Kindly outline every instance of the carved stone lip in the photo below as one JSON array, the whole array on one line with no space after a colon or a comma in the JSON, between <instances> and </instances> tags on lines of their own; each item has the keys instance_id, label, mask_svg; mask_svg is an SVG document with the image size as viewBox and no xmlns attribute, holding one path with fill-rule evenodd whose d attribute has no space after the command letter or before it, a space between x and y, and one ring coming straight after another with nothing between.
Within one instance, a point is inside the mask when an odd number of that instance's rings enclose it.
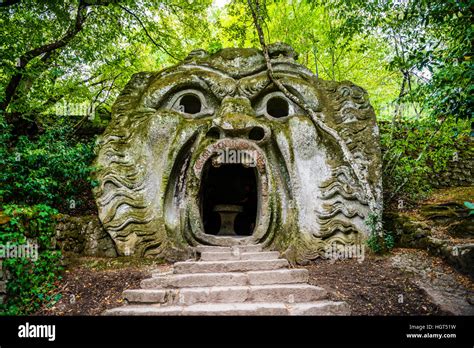
<instances>
[{"instance_id":1,"label":"carved stone lip","mask_svg":"<svg viewBox=\"0 0 474 348\"><path fill-rule=\"evenodd\" d=\"M194 174L197 178L201 177L203 169L208 160L217 155L222 151L230 150L245 151L252 151L255 155L255 167L259 173L264 173L266 165L266 159L265 155L260 147L253 142L248 140L240 139L224 138L206 147L201 153L197 159L193 167Z\"/></svg>"},{"instance_id":2,"label":"carved stone lip","mask_svg":"<svg viewBox=\"0 0 474 348\"><path fill-rule=\"evenodd\" d=\"M200 197L198 196L191 200L190 214L196 223L192 225L192 232L195 238L200 242L204 244L227 246L242 244L254 244L263 242L270 226L270 218L271 214L270 209L269 194L268 163L265 154L261 148L253 142L245 139L225 138L213 143L205 148L198 157L194 164L193 169L194 174L199 183L201 182L204 166L223 150L254 151L255 157L255 168L257 183L258 204L257 209L257 217L255 227L252 235L247 237L231 237L210 235L205 233L199 206L200 202Z\"/></svg>"}]
</instances>

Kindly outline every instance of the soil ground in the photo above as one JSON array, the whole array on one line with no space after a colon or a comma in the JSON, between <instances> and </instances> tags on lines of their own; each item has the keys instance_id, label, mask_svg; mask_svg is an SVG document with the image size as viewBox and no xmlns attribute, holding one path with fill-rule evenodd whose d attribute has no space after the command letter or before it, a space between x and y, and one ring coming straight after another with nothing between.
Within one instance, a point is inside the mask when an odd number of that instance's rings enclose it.
<instances>
[{"instance_id":1,"label":"soil ground","mask_svg":"<svg viewBox=\"0 0 474 348\"><path fill-rule=\"evenodd\" d=\"M127 289L140 288L140 280L150 277L152 270L161 269L165 270L172 267L167 264L161 264L155 261L148 259L112 258L79 257L79 258L68 259L69 263L63 273L59 291L61 298L57 303L43 308L37 315L100 315L103 311L125 304L121 293Z\"/></svg>"},{"instance_id":2,"label":"soil ground","mask_svg":"<svg viewBox=\"0 0 474 348\"><path fill-rule=\"evenodd\" d=\"M473 314L473 305L474 283L467 277L460 274L439 258L431 256L422 251L410 249L396 249L390 255L381 257L368 254L360 264L356 259L340 260L332 263L326 260L318 260L305 267L310 271L310 283L327 288L331 299L345 301L350 305L353 315L434 315ZM141 280L150 276L151 270L158 269L165 271L172 267L168 264L162 264L149 260L136 260L124 258L111 259L87 258L72 259L63 276L62 285L59 290L62 297L57 303L40 311L39 315L100 315L104 310L124 304L121 294L124 289L138 288Z\"/></svg>"},{"instance_id":3,"label":"soil ground","mask_svg":"<svg viewBox=\"0 0 474 348\"><path fill-rule=\"evenodd\" d=\"M331 263L325 260L320 260L307 267L310 272L312 284L321 286L329 291L330 299L346 301L350 306L354 315L474 315L474 307L472 301L474 293L474 283L470 278L459 273L439 257L434 257L423 251L412 249L394 249L390 255L382 257L368 255L365 260L360 263L355 259L341 260Z\"/></svg>"}]
</instances>

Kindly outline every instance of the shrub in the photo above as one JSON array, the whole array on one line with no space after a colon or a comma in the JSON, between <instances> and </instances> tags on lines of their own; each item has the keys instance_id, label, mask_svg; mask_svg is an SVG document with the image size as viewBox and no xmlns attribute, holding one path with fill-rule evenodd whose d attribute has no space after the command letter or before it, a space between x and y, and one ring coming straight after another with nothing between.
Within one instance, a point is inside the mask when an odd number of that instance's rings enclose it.
<instances>
[{"instance_id":1,"label":"shrub","mask_svg":"<svg viewBox=\"0 0 474 348\"><path fill-rule=\"evenodd\" d=\"M3 270L9 274L6 302L0 308L2 312L12 315L33 313L46 303L53 302L59 298L54 293L55 285L59 278L61 253L54 250L52 239L54 235L55 217L59 210L74 214L80 212L92 204L91 185L95 185L90 176L93 169L90 164L93 158L93 141L81 141L75 137L72 127L61 123L47 129L41 134L34 138L24 136L14 137L4 118L0 113L0 200L2 206L0 210L0 246L9 248L33 243L38 245L37 259L22 257L3 258ZM70 209L70 201L74 199L75 209Z\"/></svg>"},{"instance_id":2,"label":"shrub","mask_svg":"<svg viewBox=\"0 0 474 348\"><path fill-rule=\"evenodd\" d=\"M431 119L422 119L405 121L396 127L390 124L381 124L381 141L384 152L384 166L383 170L384 190L389 195L385 197L385 205L394 197L399 196L413 200L426 196L432 190L432 176L446 169L448 162L453 159L455 153L460 150L469 134L469 122L462 120L456 121L453 117L442 121L435 121Z\"/></svg>"},{"instance_id":3,"label":"shrub","mask_svg":"<svg viewBox=\"0 0 474 348\"><path fill-rule=\"evenodd\" d=\"M370 214L367 218L366 223L369 228L370 232L369 238L366 241L368 246L374 253L378 254L382 254L390 251L394 247L395 243L394 237L391 232L384 230L378 232L376 229L378 216L374 214Z\"/></svg>"},{"instance_id":4,"label":"shrub","mask_svg":"<svg viewBox=\"0 0 474 348\"><path fill-rule=\"evenodd\" d=\"M376 254L382 254L390 251L394 246L395 242L392 234L388 232L384 232L382 235L376 234L371 234L370 237L366 241L369 248Z\"/></svg>"},{"instance_id":5,"label":"shrub","mask_svg":"<svg viewBox=\"0 0 474 348\"><path fill-rule=\"evenodd\" d=\"M94 183L90 176L93 169L90 164L93 158L93 142L83 143L74 139L72 127L66 125L58 126L47 130L35 139L30 139L25 136L21 136L13 142L9 127L3 118L0 118L0 169L0 181L2 185L0 189L0 201L25 205L46 204L61 210L68 209L70 200L74 200L76 206L85 205L84 192L90 196L91 187Z\"/></svg>"},{"instance_id":6,"label":"shrub","mask_svg":"<svg viewBox=\"0 0 474 348\"><path fill-rule=\"evenodd\" d=\"M24 246L28 243L33 246L38 245L37 254L20 255L24 257L3 257L3 271L10 275L7 285L7 294L6 301L0 305L0 312L9 315L28 314L36 311L44 304L59 300L59 295L53 293L56 283L59 279L61 252L55 251L52 241L54 234L54 220L57 210L46 205L41 204L30 207L26 206L8 205L4 206L0 228L0 244L10 250L14 247Z\"/></svg>"}]
</instances>

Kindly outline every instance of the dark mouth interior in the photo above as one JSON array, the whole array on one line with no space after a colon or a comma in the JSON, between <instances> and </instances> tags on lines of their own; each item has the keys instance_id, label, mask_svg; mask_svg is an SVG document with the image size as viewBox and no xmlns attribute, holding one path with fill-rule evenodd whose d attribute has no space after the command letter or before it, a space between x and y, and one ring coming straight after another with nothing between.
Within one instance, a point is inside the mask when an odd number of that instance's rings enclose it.
<instances>
[{"instance_id":1,"label":"dark mouth interior","mask_svg":"<svg viewBox=\"0 0 474 348\"><path fill-rule=\"evenodd\" d=\"M201 206L201 214L205 233L220 236L248 236L252 235L256 223L258 200L256 170L251 167L247 168L240 164L223 164L218 167L214 167L209 161L204 169L202 178L200 194Z\"/></svg>"}]
</instances>

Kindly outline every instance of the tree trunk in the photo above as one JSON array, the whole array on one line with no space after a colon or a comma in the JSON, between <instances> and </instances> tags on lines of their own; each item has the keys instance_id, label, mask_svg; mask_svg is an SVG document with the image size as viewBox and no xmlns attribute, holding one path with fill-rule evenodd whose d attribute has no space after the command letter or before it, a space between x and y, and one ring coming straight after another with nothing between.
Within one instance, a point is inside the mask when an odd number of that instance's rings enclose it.
<instances>
[{"instance_id":1,"label":"tree trunk","mask_svg":"<svg viewBox=\"0 0 474 348\"><path fill-rule=\"evenodd\" d=\"M0 110L6 111L14 98L18 88L23 79L27 65L35 58L41 55L49 53L65 46L81 31L84 22L86 18L86 13L87 5L81 0L78 5L76 17L74 22L68 29L65 35L55 42L44 45L29 51L22 55L19 59L19 63L16 69L16 71L11 78L6 88L4 101L0 105Z\"/></svg>"},{"instance_id":2,"label":"tree trunk","mask_svg":"<svg viewBox=\"0 0 474 348\"><path fill-rule=\"evenodd\" d=\"M405 71L402 71L403 77L401 86L396 106L394 115L392 119L392 127L396 127L398 123L401 119L402 114L401 116L402 103L401 99L405 94L405 90L407 79L407 75Z\"/></svg>"}]
</instances>

